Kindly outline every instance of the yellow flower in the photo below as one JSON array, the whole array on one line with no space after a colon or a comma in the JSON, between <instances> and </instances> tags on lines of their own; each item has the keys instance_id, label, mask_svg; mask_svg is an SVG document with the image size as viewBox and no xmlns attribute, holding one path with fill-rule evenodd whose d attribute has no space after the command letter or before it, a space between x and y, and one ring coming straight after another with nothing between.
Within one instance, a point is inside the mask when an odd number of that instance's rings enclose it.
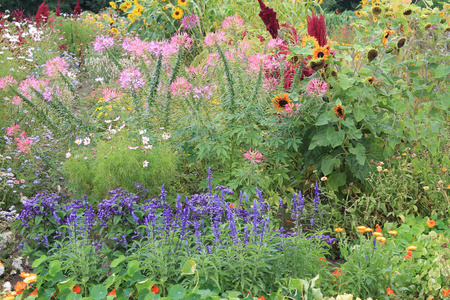
<instances>
[{"instance_id":1,"label":"yellow flower","mask_svg":"<svg viewBox=\"0 0 450 300\"><path fill-rule=\"evenodd\" d=\"M429 186L424 186L423 189L425 190L429 190Z\"/></svg>"},{"instance_id":2,"label":"yellow flower","mask_svg":"<svg viewBox=\"0 0 450 300\"><path fill-rule=\"evenodd\" d=\"M417 249L417 247L415 246L409 246L408 245L407 250L412 251L418 250Z\"/></svg>"},{"instance_id":3,"label":"yellow flower","mask_svg":"<svg viewBox=\"0 0 450 300\"><path fill-rule=\"evenodd\" d=\"M322 4L323 0L315 0L320 4Z\"/></svg>"},{"instance_id":4,"label":"yellow flower","mask_svg":"<svg viewBox=\"0 0 450 300\"><path fill-rule=\"evenodd\" d=\"M359 230L363 230L363 231L367 228L364 226L357 226L359 227L355 227Z\"/></svg>"},{"instance_id":5,"label":"yellow flower","mask_svg":"<svg viewBox=\"0 0 450 300\"><path fill-rule=\"evenodd\" d=\"M375 16L373 16L373 20L374 22L378 22L378 18Z\"/></svg>"},{"instance_id":6,"label":"yellow flower","mask_svg":"<svg viewBox=\"0 0 450 300\"><path fill-rule=\"evenodd\" d=\"M116 21L111 18L108 19L108 20L110 24L114 24Z\"/></svg>"},{"instance_id":7,"label":"yellow flower","mask_svg":"<svg viewBox=\"0 0 450 300\"><path fill-rule=\"evenodd\" d=\"M374 230L370 228L366 228L365 227L364 232L371 232Z\"/></svg>"},{"instance_id":8,"label":"yellow flower","mask_svg":"<svg viewBox=\"0 0 450 300\"><path fill-rule=\"evenodd\" d=\"M117 9L117 6L115 2L109 2L110 6L114 9Z\"/></svg>"},{"instance_id":9,"label":"yellow flower","mask_svg":"<svg viewBox=\"0 0 450 300\"><path fill-rule=\"evenodd\" d=\"M373 232L372 235L377 237L381 237L382 235L382 233L378 232Z\"/></svg>"},{"instance_id":10,"label":"yellow flower","mask_svg":"<svg viewBox=\"0 0 450 300\"><path fill-rule=\"evenodd\" d=\"M172 15L172 17L177 20L182 18L183 16L183 10L181 8L177 7L173 10Z\"/></svg>"},{"instance_id":11,"label":"yellow flower","mask_svg":"<svg viewBox=\"0 0 450 300\"><path fill-rule=\"evenodd\" d=\"M329 56L329 47L328 45L324 47L318 46L315 47L312 54L313 58L314 59L318 59L318 58L326 60L328 60Z\"/></svg>"},{"instance_id":12,"label":"yellow flower","mask_svg":"<svg viewBox=\"0 0 450 300\"><path fill-rule=\"evenodd\" d=\"M386 238L381 236L382 237L376 237L376 240L382 242L382 243L386 242Z\"/></svg>"},{"instance_id":13,"label":"yellow flower","mask_svg":"<svg viewBox=\"0 0 450 300\"><path fill-rule=\"evenodd\" d=\"M133 4L129 1L127 1L124 3L127 8L130 8L132 5Z\"/></svg>"},{"instance_id":14,"label":"yellow flower","mask_svg":"<svg viewBox=\"0 0 450 300\"><path fill-rule=\"evenodd\" d=\"M328 178L325 176L321 178L321 181L326 181Z\"/></svg>"},{"instance_id":15,"label":"yellow flower","mask_svg":"<svg viewBox=\"0 0 450 300\"><path fill-rule=\"evenodd\" d=\"M187 6L187 2L189 1L186 0L178 0L178 5L183 6Z\"/></svg>"},{"instance_id":16,"label":"yellow flower","mask_svg":"<svg viewBox=\"0 0 450 300\"><path fill-rule=\"evenodd\" d=\"M361 12L358 10L356 10L355 13L358 17L359 19L362 15Z\"/></svg>"},{"instance_id":17,"label":"yellow flower","mask_svg":"<svg viewBox=\"0 0 450 300\"><path fill-rule=\"evenodd\" d=\"M306 35L302 40L302 47L306 47L307 43L309 42L307 41L311 41L314 45L312 46L316 47L319 46L318 42L316 38L312 36Z\"/></svg>"},{"instance_id":18,"label":"yellow flower","mask_svg":"<svg viewBox=\"0 0 450 300\"><path fill-rule=\"evenodd\" d=\"M132 12L136 17L141 16L141 12L139 8L134 8Z\"/></svg>"},{"instance_id":19,"label":"yellow flower","mask_svg":"<svg viewBox=\"0 0 450 300\"><path fill-rule=\"evenodd\" d=\"M345 229L341 228L335 228L334 231L335 232L339 233L343 231Z\"/></svg>"},{"instance_id":20,"label":"yellow flower","mask_svg":"<svg viewBox=\"0 0 450 300\"><path fill-rule=\"evenodd\" d=\"M391 230L387 232L389 233L388 234L392 235L396 235L399 233L397 231Z\"/></svg>"},{"instance_id":21,"label":"yellow flower","mask_svg":"<svg viewBox=\"0 0 450 300\"><path fill-rule=\"evenodd\" d=\"M129 15L127 16L129 20L133 23L135 21L136 17L137 16L132 13L129 13L131 14L127 14Z\"/></svg>"},{"instance_id":22,"label":"yellow flower","mask_svg":"<svg viewBox=\"0 0 450 300\"><path fill-rule=\"evenodd\" d=\"M111 32L115 34L118 34L119 32L120 31L116 28L111 28Z\"/></svg>"}]
</instances>

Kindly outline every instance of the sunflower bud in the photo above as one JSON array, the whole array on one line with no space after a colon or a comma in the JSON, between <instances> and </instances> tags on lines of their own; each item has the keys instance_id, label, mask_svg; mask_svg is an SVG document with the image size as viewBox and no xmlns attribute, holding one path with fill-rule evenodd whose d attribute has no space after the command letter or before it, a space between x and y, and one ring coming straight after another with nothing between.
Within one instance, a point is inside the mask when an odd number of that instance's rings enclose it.
<instances>
[{"instance_id":1,"label":"sunflower bud","mask_svg":"<svg viewBox=\"0 0 450 300\"><path fill-rule=\"evenodd\" d=\"M370 51L369 49L368 56L367 54L368 59L370 62L374 60L378 55L378 51L375 49L371 49Z\"/></svg>"},{"instance_id":2,"label":"sunflower bud","mask_svg":"<svg viewBox=\"0 0 450 300\"><path fill-rule=\"evenodd\" d=\"M382 12L382 11L381 7L377 6L374 6L372 9L372 14L376 16L381 14Z\"/></svg>"},{"instance_id":3,"label":"sunflower bud","mask_svg":"<svg viewBox=\"0 0 450 300\"><path fill-rule=\"evenodd\" d=\"M309 65L312 69L316 71L320 69L324 68L324 67L326 63L324 59L322 58L318 58L310 61Z\"/></svg>"},{"instance_id":4,"label":"sunflower bud","mask_svg":"<svg viewBox=\"0 0 450 300\"><path fill-rule=\"evenodd\" d=\"M401 48L405 45L406 39L403 37L399 39L397 43L397 48Z\"/></svg>"},{"instance_id":5,"label":"sunflower bud","mask_svg":"<svg viewBox=\"0 0 450 300\"><path fill-rule=\"evenodd\" d=\"M424 28L425 30L429 30L427 29L431 28L432 24L431 23L427 23Z\"/></svg>"},{"instance_id":6,"label":"sunflower bud","mask_svg":"<svg viewBox=\"0 0 450 300\"><path fill-rule=\"evenodd\" d=\"M403 11L403 15L407 16L412 14L412 10L408 8L409 9L406 9Z\"/></svg>"},{"instance_id":7,"label":"sunflower bud","mask_svg":"<svg viewBox=\"0 0 450 300\"><path fill-rule=\"evenodd\" d=\"M448 21L445 19L441 19L440 22L442 24L444 24Z\"/></svg>"},{"instance_id":8,"label":"sunflower bud","mask_svg":"<svg viewBox=\"0 0 450 300\"><path fill-rule=\"evenodd\" d=\"M450 27L447 27L445 30L445 32L449 32L450 31Z\"/></svg>"}]
</instances>

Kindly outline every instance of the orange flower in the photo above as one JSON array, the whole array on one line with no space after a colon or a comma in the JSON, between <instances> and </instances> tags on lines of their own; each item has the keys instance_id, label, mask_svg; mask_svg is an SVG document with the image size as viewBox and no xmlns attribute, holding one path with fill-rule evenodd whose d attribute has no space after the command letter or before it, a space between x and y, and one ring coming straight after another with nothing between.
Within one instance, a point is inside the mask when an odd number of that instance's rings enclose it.
<instances>
[{"instance_id":1,"label":"orange flower","mask_svg":"<svg viewBox=\"0 0 450 300\"><path fill-rule=\"evenodd\" d=\"M335 232L339 233L343 231L345 229L341 228L335 228L334 231Z\"/></svg>"},{"instance_id":2,"label":"orange flower","mask_svg":"<svg viewBox=\"0 0 450 300\"><path fill-rule=\"evenodd\" d=\"M372 235L376 237L381 237L382 235L382 233L380 232L373 232Z\"/></svg>"},{"instance_id":3,"label":"orange flower","mask_svg":"<svg viewBox=\"0 0 450 300\"><path fill-rule=\"evenodd\" d=\"M384 243L386 242L386 238L384 237L376 237L376 240L381 242Z\"/></svg>"},{"instance_id":4,"label":"orange flower","mask_svg":"<svg viewBox=\"0 0 450 300\"><path fill-rule=\"evenodd\" d=\"M262 296L257 299L259 300L265 300L265 298L266 297Z\"/></svg>"},{"instance_id":5,"label":"orange flower","mask_svg":"<svg viewBox=\"0 0 450 300\"><path fill-rule=\"evenodd\" d=\"M235 208L236 205L233 203L228 206L231 208Z\"/></svg>"},{"instance_id":6,"label":"orange flower","mask_svg":"<svg viewBox=\"0 0 450 300\"><path fill-rule=\"evenodd\" d=\"M36 295L37 295L37 293L38 289L36 288L32 293L31 292L29 296Z\"/></svg>"},{"instance_id":7,"label":"orange flower","mask_svg":"<svg viewBox=\"0 0 450 300\"><path fill-rule=\"evenodd\" d=\"M289 95L287 94L279 94L281 95L277 95L272 101L272 102L274 106L277 110L285 110L288 106L292 107L292 100L289 99Z\"/></svg>"},{"instance_id":8,"label":"orange flower","mask_svg":"<svg viewBox=\"0 0 450 300\"><path fill-rule=\"evenodd\" d=\"M449 169L445 168L440 169L444 172L445 172Z\"/></svg>"},{"instance_id":9,"label":"orange flower","mask_svg":"<svg viewBox=\"0 0 450 300\"><path fill-rule=\"evenodd\" d=\"M342 105L339 105L333 108L333 109L337 116L341 118L342 119L344 119L345 113L344 114L344 109L340 106Z\"/></svg>"},{"instance_id":10,"label":"orange flower","mask_svg":"<svg viewBox=\"0 0 450 300\"><path fill-rule=\"evenodd\" d=\"M394 292L392 289L388 288L386 290L387 295L391 295L392 294L393 296Z\"/></svg>"},{"instance_id":11,"label":"orange flower","mask_svg":"<svg viewBox=\"0 0 450 300\"><path fill-rule=\"evenodd\" d=\"M427 224L429 228L433 228L435 225L435 220L429 220L427 223Z\"/></svg>"},{"instance_id":12,"label":"orange flower","mask_svg":"<svg viewBox=\"0 0 450 300\"><path fill-rule=\"evenodd\" d=\"M368 83L370 84L374 84L372 83L376 81L375 77L372 76L371 78L368 78Z\"/></svg>"},{"instance_id":13,"label":"orange flower","mask_svg":"<svg viewBox=\"0 0 450 300\"><path fill-rule=\"evenodd\" d=\"M16 283L14 287L16 293L20 294L23 290L24 289L26 288L27 284L24 282L20 281Z\"/></svg>"},{"instance_id":14,"label":"orange flower","mask_svg":"<svg viewBox=\"0 0 450 300\"><path fill-rule=\"evenodd\" d=\"M151 292L156 294L157 293L159 292L159 287L155 285L153 285L152 289L151 287Z\"/></svg>"},{"instance_id":15,"label":"orange flower","mask_svg":"<svg viewBox=\"0 0 450 300\"><path fill-rule=\"evenodd\" d=\"M408 259L412 258L412 254L413 255L411 251L409 250L408 250L406 255L404 256L407 260Z\"/></svg>"},{"instance_id":16,"label":"orange flower","mask_svg":"<svg viewBox=\"0 0 450 300\"><path fill-rule=\"evenodd\" d=\"M385 29L385 32L382 39L383 46L387 46L386 45L387 40L390 35L395 33L395 31L391 30Z\"/></svg>"},{"instance_id":17,"label":"orange flower","mask_svg":"<svg viewBox=\"0 0 450 300\"><path fill-rule=\"evenodd\" d=\"M313 51L313 59L321 59L321 58L325 60L325 61L328 60L329 56L329 51L330 47L328 45L324 47L318 46L316 46Z\"/></svg>"},{"instance_id":18,"label":"orange flower","mask_svg":"<svg viewBox=\"0 0 450 300\"><path fill-rule=\"evenodd\" d=\"M442 290L443 297L444 296L448 296L446 297L450 296L450 290L448 287L444 290Z\"/></svg>"},{"instance_id":19,"label":"orange flower","mask_svg":"<svg viewBox=\"0 0 450 300\"><path fill-rule=\"evenodd\" d=\"M115 288L106 296L111 296L116 295L116 288Z\"/></svg>"},{"instance_id":20,"label":"orange flower","mask_svg":"<svg viewBox=\"0 0 450 300\"><path fill-rule=\"evenodd\" d=\"M382 228L378 225L380 224L376 224L376 229L374 229L378 232L381 232L382 230Z\"/></svg>"},{"instance_id":21,"label":"orange flower","mask_svg":"<svg viewBox=\"0 0 450 300\"><path fill-rule=\"evenodd\" d=\"M332 275L336 275L334 276L339 277L340 276L342 271L340 269L336 269L333 273L332 271Z\"/></svg>"},{"instance_id":22,"label":"orange flower","mask_svg":"<svg viewBox=\"0 0 450 300\"><path fill-rule=\"evenodd\" d=\"M407 250L412 251L418 250L417 249L417 247L415 246L409 246L408 245Z\"/></svg>"},{"instance_id":23,"label":"orange flower","mask_svg":"<svg viewBox=\"0 0 450 300\"><path fill-rule=\"evenodd\" d=\"M73 292L78 293L82 292L81 291L81 288L77 285L76 284L73 288Z\"/></svg>"},{"instance_id":24,"label":"orange flower","mask_svg":"<svg viewBox=\"0 0 450 300\"><path fill-rule=\"evenodd\" d=\"M367 228L363 231L366 232L371 232L374 230L370 228Z\"/></svg>"},{"instance_id":25,"label":"orange flower","mask_svg":"<svg viewBox=\"0 0 450 300\"><path fill-rule=\"evenodd\" d=\"M389 233L388 234L392 235L396 235L399 233L397 231L391 230L387 232Z\"/></svg>"}]
</instances>

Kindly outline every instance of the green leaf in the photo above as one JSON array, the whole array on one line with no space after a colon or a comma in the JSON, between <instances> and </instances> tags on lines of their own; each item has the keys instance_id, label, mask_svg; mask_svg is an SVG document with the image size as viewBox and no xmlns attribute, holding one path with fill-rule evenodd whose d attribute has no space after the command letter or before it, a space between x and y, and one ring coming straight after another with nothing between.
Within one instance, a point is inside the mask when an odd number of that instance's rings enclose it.
<instances>
[{"instance_id":1,"label":"green leaf","mask_svg":"<svg viewBox=\"0 0 450 300\"><path fill-rule=\"evenodd\" d=\"M332 127L328 127L326 132L328 141L330 141L332 147L334 148L342 144L345 138L345 133L343 130L337 131Z\"/></svg>"},{"instance_id":2,"label":"green leaf","mask_svg":"<svg viewBox=\"0 0 450 300\"><path fill-rule=\"evenodd\" d=\"M354 148L353 146L350 147L349 152L355 155L356 157L357 162L361 165L364 165L365 163L365 147L361 144L356 144L358 145Z\"/></svg>"},{"instance_id":3,"label":"green leaf","mask_svg":"<svg viewBox=\"0 0 450 300\"><path fill-rule=\"evenodd\" d=\"M345 173L341 173L333 172L328 178L327 182L332 190L336 190L341 186L345 185L346 183L346 175Z\"/></svg>"},{"instance_id":4,"label":"green leaf","mask_svg":"<svg viewBox=\"0 0 450 300\"><path fill-rule=\"evenodd\" d=\"M340 160L329 155L323 159L321 163L321 170L324 174L326 176L332 173L335 167L340 165Z\"/></svg>"},{"instance_id":5,"label":"green leaf","mask_svg":"<svg viewBox=\"0 0 450 300\"><path fill-rule=\"evenodd\" d=\"M124 255L120 255L118 258L114 259L111 263L110 268L114 268L118 266L121 262L125 260L125 256Z\"/></svg>"},{"instance_id":6,"label":"green leaf","mask_svg":"<svg viewBox=\"0 0 450 300\"><path fill-rule=\"evenodd\" d=\"M152 280L148 279L145 280L140 282L138 282L136 283L136 287L138 291L142 290L143 289L148 289L150 291L152 288L154 284Z\"/></svg>"},{"instance_id":7,"label":"green leaf","mask_svg":"<svg viewBox=\"0 0 450 300\"><path fill-rule=\"evenodd\" d=\"M196 268L196 264L194 260L187 260L184 264L181 273L181 275L194 275L195 273Z\"/></svg>"},{"instance_id":8,"label":"green leaf","mask_svg":"<svg viewBox=\"0 0 450 300\"><path fill-rule=\"evenodd\" d=\"M66 281L60 282L57 286L59 291L62 292L63 289L68 288L69 288L71 291L74 286L75 286L75 281L74 283L72 279L67 279L69 280L64 280Z\"/></svg>"},{"instance_id":9,"label":"green leaf","mask_svg":"<svg viewBox=\"0 0 450 300\"><path fill-rule=\"evenodd\" d=\"M127 274L131 276L133 276L134 273L139 270L139 262L135 260L128 262L127 270Z\"/></svg>"},{"instance_id":10,"label":"green leaf","mask_svg":"<svg viewBox=\"0 0 450 300\"><path fill-rule=\"evenodd\" d=\"M168 298L175 300L183 299L186 293L185 289L179 284L178 284L171 287L168 292Z\"/></svg>"},{"instance_id":11,"label":"green leaf","mask_svg":"<svg viewBox=\"0 0 450 300\"><path fill-rule=\"evenodd\" d=\"M358 106L360 107L355 107L355 109L353 109L353 113L357 122L359 122L365 118L366 113L362 106Z\"/></svg>"},{"instance_id":12,"label":"green leaf","mask_svg":"<svg viewBox=\"0 0 450 300\"><path fill-rule=\"evenodd\" d=\"M303 284L301 280L299 279L291 279L289 283L289 289L294 290L296 290L298 294L303 294Z\"/></svg>"},{"instance_id":13,"label":"green leaf","mask_svg":"<svg viewBox=\"0 0 450 300\"><path fill-rule=\"evenodd\" d=\"M33 262L32 267L35 268L36 268L43 262L47 259L47 256L45 255L40 256L37 260L36 260Z\"/></svg>"},{"instance_id":14,"label":"green leaf","mask_svg":"<svg viewBox=\"0 0 450 300\"><path fill-rule=\"evenodd\" d=\"M319 126L326 125L330 121L330 117L329 114L325 113L323 114L321 114L317 120L316 125Z\"/></svg>"},{"instance_id":15,"label":"green leaf","mask_svg":"<svg viewBox=\"0 0 450 300\"><path fill-rule=\"evenodd\" d=\"M57 272L61 269L61 262L57 260L55 260L51 262L49 266L49 275L54 276L55 276Z\"/></svg>"},{"instance_id":16,"label":"green leaf","mask_svg":"<svg viewBox=\"0 0 450 300\"><path fill-rule=\"evenodd\" d=\"M340 86L341 86L343 90L346 90L353 86L354 80L353 78L350 78L343 74L340 74L339 79Z\"/></svg>"},{"instance_id":17,"label":"green leaf","mask_svg":"<svg viewBox=\"0 0 450 300\"><path fill-rule=\"evenodd\" d=\"M91 297L96 300L105 299L108 293L106 287L105 287L102 285L97 285L90 288L90 297Z\"/></svg>"},{"instance_id":18,"label":"green leaf","mask_svg":"<svg viewBox=\"0 0 450 300\"><path fill-rule=\"evenodd\" d=\"M450 72L450 67L446 67L444 64L440 64L436 69L435 72L435 78L437 79L446 77Z\"/></svg>"}]
</instances>

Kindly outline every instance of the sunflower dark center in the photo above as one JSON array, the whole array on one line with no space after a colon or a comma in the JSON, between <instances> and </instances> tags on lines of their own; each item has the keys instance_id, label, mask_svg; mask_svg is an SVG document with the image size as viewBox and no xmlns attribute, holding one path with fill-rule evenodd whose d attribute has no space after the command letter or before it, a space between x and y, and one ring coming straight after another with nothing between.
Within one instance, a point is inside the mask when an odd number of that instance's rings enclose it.
<instances>
[{"instance_id":1,"label":"sunflower dark center","mask_svg":"<svg viewBox=\"0 0 450 300\"><path fill-rule=\"evenodd\" d=\"M279 102L279 106L283 107L284 108L288 103L288 101L284 100L280 100Z\"/></svg>"},{"instance_id":2,"label":"sunflower dark center","mask_svg":"<svg viewBox=\"0 0 450 300\"><path fill-rule=\"evenodd\" d=\"M323 52L318 52L317 57L319 58L323 58L325 56Z\"/></svg>"},{"instance_id":3,"label":"sunflower dark center","mask_svg":"<svg viewBox=\"0 0 450 300\"><path fill-rule=\"evenodd\" d=\"M389 37L389 33L386 33L385 38L387 39Z\"/></svg>"},{"instance_id":4,"label":"sunflower dark center","mask_svg":"<svg viewBox=\"0 0 450 300\"><path fill-rule=\"evenodd\" d=\"M340 106L337 110L337 112L339 115L343 115L343 111L341 107Z\"/></svg>"}]
</instances>

